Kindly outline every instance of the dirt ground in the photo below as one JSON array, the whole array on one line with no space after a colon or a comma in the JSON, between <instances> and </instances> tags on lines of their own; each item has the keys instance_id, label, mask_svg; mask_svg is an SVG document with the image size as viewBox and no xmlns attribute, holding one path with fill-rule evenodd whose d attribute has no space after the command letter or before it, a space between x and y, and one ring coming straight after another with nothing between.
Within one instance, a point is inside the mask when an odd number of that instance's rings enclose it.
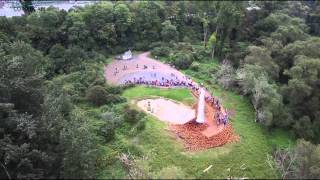
<instances>
[{"instance_id":1,"label":"dirt ground","mask_svg":"<svg viewBox=\"0 0 320 180\"><path fill-rule=\"evenodd\" d=\"M194 119L195 117L195 110L190 107L185 105L181 103L173 102L173 101L162 98L159 98L155 99L147 99L137 102L138 107L139 107L146 112L158 118L159 120L171 123L172 124L184 124ZM148 104L150 101L150 108L148 112Z\"/></svg>"},{"instance_id":2,"label":"dirt ground","mask_svg":"<svg viewBox=\"0 0 320 180\"><path fill-rule=\"evenodd\" d=\"M179 80L183 80L185 79L185 75L181 73L181 72L170 66L159 61L152 59L148 57L150 53L149 52L145 52L134 57L133 59L129 60L115 60L111 63L105 66L104 70L105 72L105 78L108 84L123 84L125 80L132 80L134 76L145 76L147 80L150 76L155 73L157 74L156 78L166 77L170 77L172 73L176 75ZM114 73L116 71L116 67L117 68L119 72L115 76ZM127 70L123 70L123 69L125 65L127 66ZM144 69L144 65L148 67L149 68ZM138 69L137 67L138 64Z\"/></svg>"}]
</instances>

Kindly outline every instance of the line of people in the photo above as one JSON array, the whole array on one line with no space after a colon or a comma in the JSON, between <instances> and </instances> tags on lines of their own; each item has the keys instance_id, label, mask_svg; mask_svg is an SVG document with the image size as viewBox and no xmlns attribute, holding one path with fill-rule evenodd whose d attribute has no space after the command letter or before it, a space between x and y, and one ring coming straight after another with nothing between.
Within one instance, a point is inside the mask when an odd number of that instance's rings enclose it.
<instances>
[{"instance_id":1,"label":"line of people","mask_svg":"<svg viewBox=\"0 0 320 180\"><path fill-rule=\"evenodd\" d=\"M216 120L217 125L224 124L225 127L228 122L229 116L227 110L226 110L221 106L220 101L216 98L215 98L211 95L205 97L205 101L208 103L217 110L217 111L214 116L214 120L215 118Z\"/></svg>"},{"instance_id":2,"label":"line of people","mask_svg":"<svg viewBox=\"0 0 320 180\"><path fill-rule=\"evenodd\" d=\"M162 77L161 80L145 80L145 78L144 77L140 77L138 78L133 78L133 80L125 80L124 84L126 85L133 84L141 84L154 86L169 87L185 87L194 89L198 90L199 88L194 85L194 83L181 80L177 79L179 78L169 79ZM150 77L155 77L158 75L155 73L150 75L152 76Z\"/></svg>"}]
</instances>

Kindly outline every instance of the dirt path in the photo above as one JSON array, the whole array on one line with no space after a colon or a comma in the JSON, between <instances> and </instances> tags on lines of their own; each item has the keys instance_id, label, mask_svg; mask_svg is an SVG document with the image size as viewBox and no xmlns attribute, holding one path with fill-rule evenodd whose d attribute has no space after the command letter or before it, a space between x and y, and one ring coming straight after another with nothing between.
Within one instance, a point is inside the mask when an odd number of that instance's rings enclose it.
<instances>
[{"instance_id":1,"label":"dirt path","mask_svg":"<svg viewBox=\"0 0 320 180\"><path fill-rule=\"evenodd\" d=\"M145 52L134 57L133 59L129 60L115 60L111 63L105 66L104 71L105 76L107 83L112 84L123 84L124 80L129 79L127 80L132 79L133 75L138 73L140 76L144 76L149 77L153 73L157 73L157 77L159 78L163 76L166 77L170 77L172 72L180 80L185 80L185 75L179 71L173 68L168 65L148 57L150 53L151 52ZM116 71L116 67L117 68L119 72L115 76L114 73ZM127 68L128 69L124 70L123 69L123 68L126 64ZM149 68L145 69L144 70L144 66L145 65ZM138 69L137 67L138 64Z\"/></svg>"},{"instance_id":2,"label":"dirt path","mask_svg":"<svg viewBox=\"0 0 320 180\"><path fill-rule=\"evenodd\" d=\"M148 113L158 118L159 120L171 123L172 124L184 124L195 118L195 110L188 106L184 105L185 104L175 102L167 99L162 98L159 98L155 99L145 99L137 102L138 107L139 107L147 113ZM148 111L148 102L150 104L150 108Z\"/></svg>"}]
</instances>

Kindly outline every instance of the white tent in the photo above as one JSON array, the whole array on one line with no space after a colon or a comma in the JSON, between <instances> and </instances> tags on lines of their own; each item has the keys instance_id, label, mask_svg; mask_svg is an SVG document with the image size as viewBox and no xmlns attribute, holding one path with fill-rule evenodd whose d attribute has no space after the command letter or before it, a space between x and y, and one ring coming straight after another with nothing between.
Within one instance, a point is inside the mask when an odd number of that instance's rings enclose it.
<instances>
[{"instance_id":1,"label":"white tent","mask_svg":"<svg viewBox=\"0 0 320 180\"><path fill-rule=\"evenodd\" d=\"M132 57L132 53L131 50L127 50L129 51L126 51L122 57L123 60L127 60L132 59L133 55Z\"/></svg>"}]
</instances>

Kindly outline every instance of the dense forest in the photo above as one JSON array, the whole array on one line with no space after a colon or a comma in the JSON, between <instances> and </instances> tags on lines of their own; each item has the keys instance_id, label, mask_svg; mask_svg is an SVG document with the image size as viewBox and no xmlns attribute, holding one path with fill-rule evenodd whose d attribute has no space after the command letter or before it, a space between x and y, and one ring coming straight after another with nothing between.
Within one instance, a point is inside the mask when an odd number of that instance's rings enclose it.
<instances>
[{"instance_id":1,"label":"dense forest","mask_svg":"<svg viewBox=\"0 0 320 180\"><path fill-rule=\"evenodd\" d=\"M151 51L152 54L182 70L191 72L195 77L204 80L209 86L214 84L242 95L249 99L255 111L255 121L269 131L280 129L291 133L298 143L293 147L274 150L272 159L283 178L320 178L320 76L320 1L289 2L281 1L220 1L130 1L108 2L104 1L93 5L73 8L67 12L52 7L31 12L21 17L0 17L0 178L96 178L102 167L108 167L117 155L113 151L102 161L103 148L99 148L99 142L116 144L124 152L128 147L113 140L118 132L134 136L145 129L145 115L127 106L122 93L127 87L110 86L106 84L103 74L103 65L109 62L110 58L129 49L136 51ZM163 173L170 173L170 168L149 176L141 175L140 168L128 170L129 178L151 178L164 177ZM205 72L199 70L203 64L211 61L217 61L220 65ZM98 128L92 127L89 117L104 119L104 123ZM82 111L91 107L104 107L104 114ZM137 149L133 148L132 153L140 154ZM119 129L121 123L125 124L125 129Z\"/></svg>"}]
</instances>

